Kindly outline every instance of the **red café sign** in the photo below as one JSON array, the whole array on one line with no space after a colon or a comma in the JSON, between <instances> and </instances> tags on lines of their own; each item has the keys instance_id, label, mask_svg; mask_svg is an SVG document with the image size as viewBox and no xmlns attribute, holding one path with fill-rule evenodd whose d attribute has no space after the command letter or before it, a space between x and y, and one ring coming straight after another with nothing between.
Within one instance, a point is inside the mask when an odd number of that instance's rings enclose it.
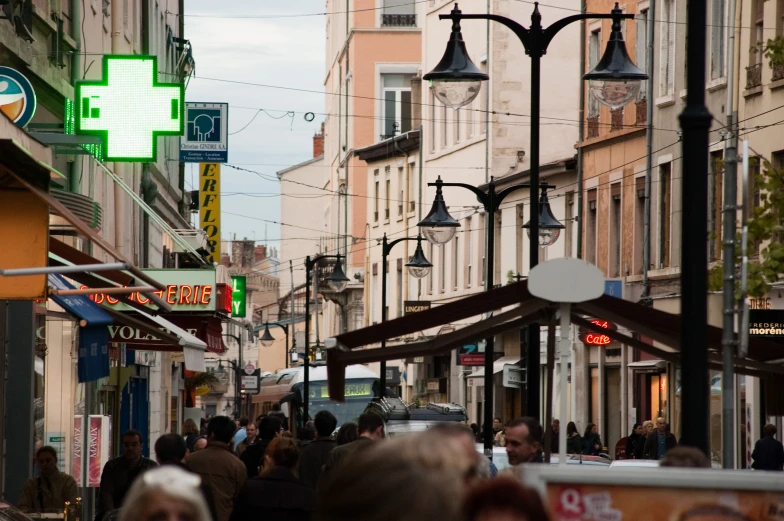
<instances>
[{"instance_id":1,"label":"red caf\u00e9 sign","mask_svg":"<svg viewBox=\"0 0 784 521\"><path fill-rule=\"evenodd\" d=\"M604 346L609 345L612 341L608 335L581 328L582 330L579 338L585 345L598 346ZM608 330L614 331L618 328L612 323L603 319L591 319L590 322L595 325Z\"/></svg>"}]
</instances>

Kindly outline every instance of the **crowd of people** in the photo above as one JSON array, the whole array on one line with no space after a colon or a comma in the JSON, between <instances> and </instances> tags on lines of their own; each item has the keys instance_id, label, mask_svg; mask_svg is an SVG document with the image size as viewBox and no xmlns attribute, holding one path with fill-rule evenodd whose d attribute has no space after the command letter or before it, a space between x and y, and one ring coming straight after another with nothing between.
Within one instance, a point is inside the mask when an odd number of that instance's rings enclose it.
<instances>
[{"instance_id":1,"label":"crowd of people","mask_svg":"<svg viewBox=\"0 0 784 521\"><path fill-rule=\"evenodd\" d=\"M285 521L347 521L363 519L425 521L437 516L444 521L544 521L549 518L538 494L521 485L514 465L542 462L547 438L554 453L561 425L555 419L547 433L535 418L523 417L493 425L495 440L505 448L511 468L498 473L489 459L476 449L477 429L458 423L440 423L421 433L386 441L384 419L373 411L361 415L356 423L345 423L336 433L337 419L329 411L321 411L293 439L278 414L269 414L251 422L216 415L201 432L192 421L186 421L182 434L165 434L154 443L155 461L143 456L143 437L133 429L122 434L123 455L108 462L102 472L95 521L156 521L175 518L179 521L242 521L247 519ZM28 481L18 506L24 511L43 511L61 508L66 501L75 501L78 490L74 479L57 469L57 453L50 447L41 447L36 455L41 475ZM710 459L698 449L679 446L663 418L657 418L655 429L651 421L635 427L629 442L629 455L661 459L661 466L710 467ZM758 442L753 455L758 469L782 470L784 451L773 426L765 426L765 437ZM571 421L567 426L567 450L596 451L603 447L595 425L589 423L582 438Z\"/></svg>"}]
</instances>

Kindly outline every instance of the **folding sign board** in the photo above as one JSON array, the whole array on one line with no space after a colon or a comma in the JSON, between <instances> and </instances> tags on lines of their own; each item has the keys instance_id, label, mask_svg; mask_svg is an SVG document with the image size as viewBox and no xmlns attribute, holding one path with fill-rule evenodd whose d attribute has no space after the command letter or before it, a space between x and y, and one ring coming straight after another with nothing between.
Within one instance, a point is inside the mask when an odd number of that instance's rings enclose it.
<instances>
[{"instance_id":1,"label":"folding sign board","mask_svg":"<svg viewBox=\"0 0 784 521\"><path fill-rule=\"evenodd\" d=\"M103 79L99 81L81 81L76 83L75 92L76 107L75 130L76 134L101 136L103 143L106 161L123 162L135 162L156 161L157 137L165 135L181 136L184 132L184 86L179 83L160 83L157 79L158 75L157 58L150 56L106 55L103 59Z\"/></svg>"}]
</instances>

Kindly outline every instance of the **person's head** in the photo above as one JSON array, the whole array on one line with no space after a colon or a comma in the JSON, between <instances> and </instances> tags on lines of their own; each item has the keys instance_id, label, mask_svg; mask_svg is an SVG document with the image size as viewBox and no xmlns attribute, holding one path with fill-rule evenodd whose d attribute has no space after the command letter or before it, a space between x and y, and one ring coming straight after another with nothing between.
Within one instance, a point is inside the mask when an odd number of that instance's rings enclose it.
<instances>
[{"instance_id":1,"label":"person's head","mask_svg":"<svg viewBox=\"0 0 784 521\"><path fill-rule=\"evenodd\" d=\"M642 435L644 433L644 429L642 425L638 423L635 423L633 428L632 430L632 434L637 435Z\"/></svg>"},{"instance_id":2,"label":"person's head","mask_svg":"<svg viewBox=\"0 0 784 521\"><path fill-rule=\"evenodd\" d=\"M258 429L255 423L249 422L246 428L247 435L247 439L252 441L256 438L258 431Z\"/></svg>"},{"instance_id":3,"label":"person's head","mask_svg":"<svg viewBox=\"0 0 784 521\"><path fill-rule=\"evenodd\" d=\"M578 434L578 431L575 423L570 421L567 425L567 436L570 436L574 434Z\"/></svg>"},{"instance_id":4,"label":"person's head","mask_svg":"<svg viewBox=\"0 0 784 521\"><path fill-rule=\"evenodd\" d=\"M193 451L195 452L203 449L207 446L208 442L206 437L202 436L201 436L195 440L194 445Z\"/></svg>"},{"instance_id":5,"label":"person's head","mask_svg":"<svg viewBox=\"0 0 784 521\"><path fill-rule=\"evenodd\" d=\"M123 455L127 460L134 461L138 461L142 456L143 443L142 440L142 433L134 429L129 429L122 435Z\"/></svg>"},{"instance_id":6,"label":"person's head","mask_svg":"<svg viewBox=\"0 0 784 521\"><path fill-rule=\"evenodd\" d=\"M264 468L266 472L274 466L281 466L291 470L295 469L299 460L299 453L296 442L292 438L282 437L278 437L271 441L265 452L265 457Z\"/></svg>"},{"instance_id":7,"label":"person's head","mask_svg":"<svg viewBox=\"0 0 784 521\"><path fill-rule=\"evenodd\" d=\"M169 433L159 437L154 446L155 453L158 463L162 465L166 464L179 463L185 458L187 451L185 440L181 436L174 433Z\"/></svg>"},{"instance_id":8,"label":"person's head","mask_svg":"<svg viewBox=\"0 0 784 521\"><path fill-rule=\"evenodd\" d=\"M492 426L494 431L498 431L503 429L503 424L500 418L497 417L493 419L493 423Z\"/></svg>"},{"instance_id":9,"label":"person's head","mask_svg":"<svg viewBox=\"0 0 784 521\"><path fill-rule=\"evenodd\" d=\"M584 437L588 437L592 435L592 434L596 432L596 428L595 424L592 423L588 423L585 430L584 435Z\"/></svg>"},{"instance_id":10,"label":"person's head","mask_svg":"<svg viewBox=\"0 0 784 521\"><path fill-rule=\"evenodd\" d=\"M771 424L768 424L764 426L763 431L763 435L766 437L772 437L776 435L777 431L777 429L775 425Z\"/></svg>"},{"instance_id":11,"label":"person's head","mask_svg":"<svg viewBox=\"0 0 784 521\"><path fill-rule=\"evenodd\" d=\"M320 439L330 438L335 430L337 425L337 419L330 411L322 410L317 413L314 418L314 425L317 437Z\"/></svg>"},{"instance_id":12,"label":"person's head","mask_svg":"<svg viewBox=\"0 0 784 521\"><path fill-rule=\"evenodd\" d=\"M249 419L246 417L241 417L239 420L239 427L242 428L246 428L249 424Z\"/></svg>"},{"instance_id":13,"label":"person's head","mask_svg":"<svg viewBox=\"0 0 784 521\"><path fill-rule=\"evenodd\" d=\"M379 414L373 411L369 411L362 414L359 418L357 429L360 437L367 437L373 440L378 440L384 438L384 420Z\"/></svg>"},{"instance_id":14,"label":"person's head","mask_svg":"<svg viewBox=\"0 0 784 521\"><path fill-rule=\"evenodd\" d=\"M57 466L57 460L58 458L56 450L50 446L41 446L36 452L36 461L38 464L40 471L43 476L48 477L56 473L58 469Z\"/></svg>"},{"instance_id":15,"label":"person's head","mask_svg":"<svg viewBox=\"0 0 784 521\"><path fill-rule=\"evenodd\" d=\"M560 421L557 419L553 419L552 424L552 430L554 433L558 433L560 429Z\"/></svg>"},{"instance_id":16,"label":"person's head","mask_svg":"<svg viewBox=\"0 0 784 521\"><path fill-rule=\"evenodd\" d=\"M198 475L187 472L175 466L167 465L146 471L142 476L135 480L123 502L123 507L120 512L118 521L211 521L211 515L200 489L201 479Z\"/></svg>"},{"instance_id":17,"label":"person's head","mask_svg":"<svg viewBox=\"0 0 784 521\"><path fill-rule=\"evenodd\" d=\"M230 444L237 429L235 423L228 416L215 416L209 422L207 430L207 439L210 441L215 441Z\"/></svg>"},{"instance_id":18,"label":"person's head","mask_svg":"<svg viewBox=\"0 0 784 521\"><path fill-rule=\"evenodd\" d=\"M268 415L262 419L259 428L258 437L263 440L272 440L280 435L282 425L280 420L277 416Z\"/></svg>"},{"instance_id":19,"label":"person's head","mask_svg":"<svg viewBox=\"0 0 784 521\"><path fill-rule=\"evenodd\" d=\"M285 430L280 433L280 437L284 437L286 438L293 439L294 437L292 432L288 430Z\"/></svg>"},{"instance_id":20,"label":"person's head","mask_svg":"<svg viewBox=\"0 0 784 521\"><path fill-rule=\"evenodd\" d=\"M278 403L273 403L271 409L272 412L280 412L281 410L281 405Z\"/></svg>"},{"instance_id":21,"label":"person's head","mask_svg":"<svg viewBox=\"0 0 784 521\"><path fill-rule=\"evenodd\" d=\"M456 441L449 439L440 441L431 435L426 441L422 434L414 434L375 445L372 449L357 452L350 463L338 468L321 493L314 511L313 521L366 521L370 514L374 521L432 521L436 519L452 520L460 519L460 502L455 500L457 494L461 494L464 487L464 477L454 465L465 465L463 459L454 457Z\"/></svg>"},{"instance_id":22,"label":"person's head","mask_svg":"<svg viewBox=\"0 0 784 521\"><path fill-rule=\"evenodd\" d=\"M425 446L437 444L446 440L454 440L459 447L460 451L459 455L463 457L472 467L475 470L465 477L468 481L477 478L485 478L489 477L489 464L476 449L475 438L472 430L464 424L451 422L442 422L435 424L425 431L421 444ZM486 469L483 463L487 463Z\"/></svg>"},{"instance_id":23,"label":"person's head","mask_svg":"<svg viewBox=\"0 0 784 521\"><path fill-rule=\"evenodd\" d=\"M467 521L549 521L549 516L538 493L534 490L526 487L513 479L501 477L478 485L469 492L463 503L463 518Z\"/></svg>"},{"instance_id":24,"label":"person's head","mask_svg":"<svg viewBox=\"0 0 784 521\"><path fill-rule=\"evenodd\" d=\"M478 436L480 433L480 429L477 423L471 423L470 427L475 436Z\"/></svg>"},{"instance_id":25,"label":"person's head","mask_svg":"<svg viewBox=\"0 0 784 521\"><path fill-rule=\"evenodd\" d=\"M657 430L659 434L665 434L667 431L667 425L666 421L663 417L659 417L656 421L656 430Z\"/></svg>"},{"instance_id":26,"label":"person's head","mask_svg":"<svg viewBox=\"0 0 784 521\"><path fill-rule=\"evenodd\" d=\"M193 434L199 434L199 429L194 420L188 418L183 422L182 435L187 436Z\"/></svg>"},{"instance_id":27,"label":"person's head","mask_svg":"<svg viewBox=\"0 0 784 521\"><path fill-rule=\"evenodd\" d=\"M678 446L667 451L659 463L661 467L703 468L711 468L711 463L709 459L700 449L694 447Z\"/></svg>"},{"instance_id":28,"label":"person's head","mask_svg":"<svg viewBox=\"0 0 784 521\"><path fill-rule=\"evenodd\" d=\"M505 430L506 446L506 450L510 464L515 465L532 461L540 450L543 437L543 431L542 427L536 419L532 417L521 417L515 419L508 423Z\"/></svg>"},{"instance_id":29,"label":"person's head","mask_svg":"<svg viewBox=\"0 0 784 521\"><path fill-rule=\"evenodd\" d=\"M354 441L358 438L357 425L352 422L346 422L340 427L336 436L337 445L339 446Z\"/></svg>"},{"instance_id":30,"label":"person's head","mask_svg":"<svg viewBox=\"0 0 784 521\"><path fill-rule=\"evenodd\" d=\"M297 434L297 439L303 442L313 441L316 437L316 432L315 425L314 421L308 421L303 428L298 429Z\"/></svg>"},{"instance_id":31,"label":"person's head","mask_svg":"<svg viewBox=\"0 0 784 521\"><path fill-rule=\"evenodd\" d=\"M648 421L643 422L643 428L645 435L650 434L654 431L655 427L654 426L654 422L650 420L646 420Z\"/></svg>"}]
</instances>

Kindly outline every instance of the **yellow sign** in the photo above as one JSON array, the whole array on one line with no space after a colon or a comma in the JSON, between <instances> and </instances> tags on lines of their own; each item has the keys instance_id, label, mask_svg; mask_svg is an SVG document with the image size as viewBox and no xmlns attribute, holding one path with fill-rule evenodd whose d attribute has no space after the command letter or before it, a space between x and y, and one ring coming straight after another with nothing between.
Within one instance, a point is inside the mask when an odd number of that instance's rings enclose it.
<instances>
[{"instance_id":1,"label":"yellow sign","mask_svg":"<svg viewBox=\"0 0 784 521\"><path fill-rule=\"evenodd\" d=\"M345 397L358 396L370 396L371 392L371 386L368 382L364 384L346 384L345 389ZM325 386L321 388L321 398L329 398L328 388Z\"/></svg>"},{"instance_id":2,"label":"yellow sign","mask_svg":"<svg viewBox=\"0 0 784 521\"><path fill-rule=\"evenodd\" d=\"M199 163L200 177L199 203L200 213L200 227L207 233L210 253L207 257L208 262L220 262L221 250L220 215L220 164L214 163Z\"/></svg>"}]
</instances>

